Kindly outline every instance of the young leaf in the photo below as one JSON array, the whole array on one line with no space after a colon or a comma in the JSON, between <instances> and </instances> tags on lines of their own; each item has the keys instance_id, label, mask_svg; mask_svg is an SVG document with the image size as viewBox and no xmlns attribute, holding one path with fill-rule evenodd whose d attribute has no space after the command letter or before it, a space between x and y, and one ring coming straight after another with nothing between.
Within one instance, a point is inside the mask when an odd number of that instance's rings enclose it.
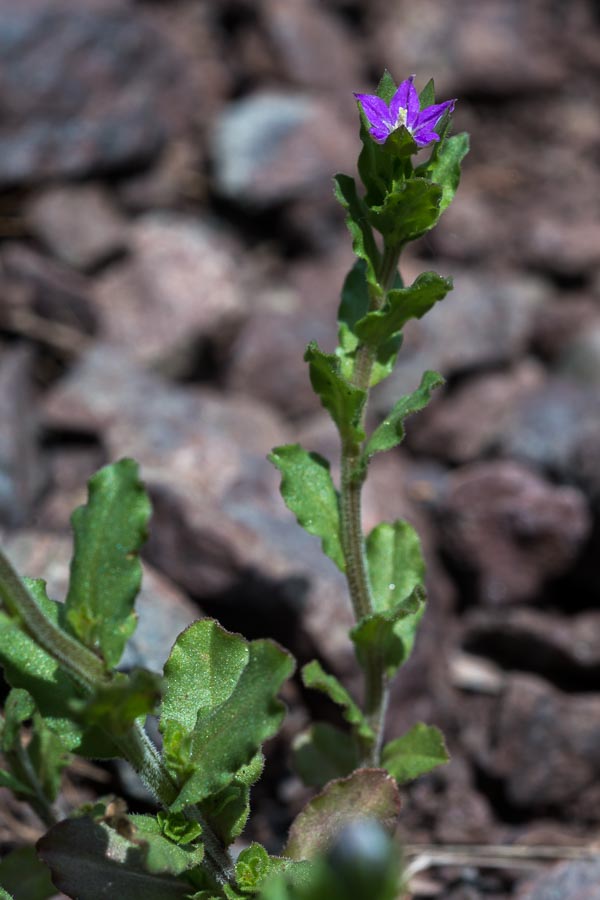
<instances>
[{"instance_id":1,"label":"young leaf","mask_svg":"<svg viewBox=\"0 0 600 900\"><path fill-rule=\"evenodd\" d=\"M418 174L422 174L426 178L442 187L442 195L439 207L440 215L449 205L453 199L459 184L461 173L461 165L462 161L469 151L469 134L462 133L440 141L439 147L436 146L431 158L424 166L419 167Z\"/></svg>"},{"instance_id":2,"label":"young leaf","mask_svg":"<svg viewBox=\"0 0 600 900\"><path fill-rule=\"evenodd\" d=\"M146 815L131 815L127 818L135 828L131 838L132 843L142 848L144 855L144 867L150 874L157 875L166 874L177 876L185 874L194 883L193 872L202 862L204 855L204 847L198 840L200 826L196 823L181 817L179 830L177 830L177 821L174 816L159 813L157 817Z\"/></svg>"},{"instance_id":3,"label":"young leaf","mask_svg":"<svg viewBox=\"0 0 600 900\"><path fill-rule=\"evenodd\" d=\"M165 667L165 691L161 717L165 762L182 788L172 808L175 812L219 792L234 780L239 770L251 762L264 741L276 733L284 714L284 705L275 698L281 684L291 675L294 667L291 657L273 642L266 640L248 642L238 635L229 634L213 620L202 620L191 625L177 640Z\"/></svg>"},{"instance_id":4,"label":"young leaf","mask_svg":"<svg viewBox=\"0 0 600 900\"><path fill-rule=\"evenodd\" d=\"M296 867L298 864L289 859L269 856L266 850L259 843L253 843L248 847L240 852L236 864L236 878L239 888L244 892L254 892L260 889L268 878L276 874L283 873Z\"/></svg>"},{"instance_id":5,"label":"young leaf","mask_svg":"<svg viewBox=\"0 0 600 900\"><path fill-rule=\"evenodd\" d=\"M260 751L249 764L238 771L233 781L220 791L201 803L200 807L205 817L209 820L214 831L226 846L232 843L242 832L248 818L250 810L250 788L261 776L264 765L264 756Z\"/></svg>"},{"instance_id":6,"label":"young leaf","mask_svg":"<svg viewBox=\"0 0 600 900\"><path fill-rule=\"evenodd\" d=\"M419 723L409 730L405 735L386 744L383 749L382 762L383 767L401 784L408 782L420 776L449 761L449 757L442 733L435 727Z\"/></svg>"},{"instance_id":7,"label":"young leaf","mask_svg":"<svg viewBox=\"0 0 600 900\"><path fill-rule=\"evenodd\" d=\"M385 304L381 309L370 312L355 324L355 331L360 340L373 346L379 346L401 330L410 319L422 317L437 302L443 299L452 288L452 281L433 272L425 272L418 276L414 283L408 287L389 291Z\"/></svg>"},{"instance_id":8,"label":"young leaf","mask_svg":"<svg viewBox=\"0 0 600 900\"><path fill-rule=\"evenodd\" d=\"M17 900L47 900L56 896L57 888L51 883L49 870L39 859L33 846L23 846L5 855L0 862L0 882L5 890L3 895L0 890L0 900L13 897Z\"/></svg>"},{"instance_id":9,"label":"young leaf","mask_svg":"<svg viewBox=\"0 0 600 900\"><path fill-rule=\"evenodd\" d=\"M368 218L368 210L364 203L358 196L354 179L344 174L337 174L334 179L334 192L337 199L347 212L346 224L353 239L353 250L356 256L364 261L366 265L366 275L367 281L374 289L378 289L377 275L380 263L380 256ZM372 138L368 138L369 142L373 144Z\"/></svg>"},{"instance_id":10,"label":"young leaf","mask_svg":"<svg viewBox=\"0 0 600 900\"><path fill-rule=\"evenodd\" d=\"M95 728L84 728L75 719L70 704L81 699L78 688L60 666L58 662L36 643L11 617L0 611L0 663L4 670L5 678L12 687L25 689L33 698L38 709L50 729L60 737L65 749L94 758L108 758L118 756L119 750L109 736ZM60 605L47 598L44 581L37 579L25 579L28 588L47 617L55 624L59 623Z\"/></svg>"},{"instance_id":11,"label":"young leaf","mask_svg":"<svg viewBox=\"0 0 600 900\"><path fill-rule=\"evenodd\" d=\"M404 422L407 417L424 408L428 403L434 389L444 383L444 378L438 373L434 371L426 371L423 376L419 388L411 394L404 396L397 402L388 416L374 431L368 441L363 455L368 458L377 452L385 451L391 449L403 441L405 435Z\"/></svg>"},{"instance_id":12,"label":"young leaf","mask_svg":"<svg viewBox=\"0 0 600 900\"><path fill-rule=\"evenodd\" d=\"M145 717L155 711L161 695L161 680L156 674L137 667L130 674L116 673L111 683L97 688L93 695L80 700L72 701L70 706L76 718L88 726L98 726L108 733L116 735L124 734L138 718Z\"/></svg>"},{"instance_id":13,"label":"young leaf","mask_svg":"<svg viewBox=\"0 0 600 900\"><path fill-rule=\"evenodd\" d=\"M326 723L316 723L295 738L292 746L293 756L293 766L306 785L321 788L331 780L349 775L359 764L358 754L355 742L350 735Z\"/></svg>"},{"instance_id":14,"label":"young leaf","mask_svg":"<svg viewBox=\"0 0 600 900\"><path fill-rule=\"evenodd\" d=\"M321 538L323 551L343 572L345 567L340 535L339 498L332 481L327 460L315 453L310 453L297 444L275 447L269 457L270 461L282 472L281 493L287 506L296 516L299 523L308 532Z\"/></svg>"},{"instance_id":15,"label":"young leaf","mask_svg":"<svg viewBox=\"0 0 600 900\"><path fill-rule=\"evenodd\" d=\"M396 612L413 593L415 587L423 585L425 566L418 534L408 522L397 520L394 524L382 523L372 530L366 540L366 552L375 612Z\"/></svg>"},{"instance_id":16,"label":"young leaf","mask_svg":"<svg viewBox=\"0 0 600 900\"><path fill-rule=\"evenodd\" d=\"M340 370L340 359L334 354L324 354L314 341L310 343L305 353L305 359L309 364L309 370L312 387L320 398L323 406L328 410L340 433L342 441L358 444L363 440L365 435L361 422L362 411L366 400L366 392L356 387L344 378Z\"/></svg>"},{"instance_id":17,"label":"young leaf","mask_svg":"<svg viewBox=\"0 0 600 900\"><path fill-rule=\"evenodd\" d=\"M424 600L419 600L420 593L418 587L413 594L399 609L386 614L376 613L363 618L350 632L350 636L355 646L358 660L362 667L368 665L369 657L376 653L382 658L388 678L392 678L398 669L408 658L411 652L417 627L424 610Z\"/></svg>"},{"instance_id":18,"label":"young leaf","mask_svg":"<svg viewBox=\"0 0 600 900\"><path fill-rule=\"evenodd\" d=\"M136 623L133 605L141 583L141 566L137 554L147 535L147 526L151 511L149 499L138 475L138 465L132 460L124 459L97 472L90 480L88 502L74 512L72 519L75 541L69 589L64 608L64 620L74 635L90 648L101 653L110 669L119 662L127 641L134 631Z\"/></svg>"},{"instance_id":19,"label":"young leaf","mask_svg":"<svg viewBox=\"0 0 600 900\"><path fill-rule=\"evenodd\" d=\"M56 886L60 891L79 900L113 900L117 897L121 900L139 900L141 895L146 900L180 900L190 896L191 886L170 874L150 871L148 865L148 854L146 846L132 842L104 823L97 823L86 817L63 821L49 830L37 844L38 854L50 869ZM174 853L182 851L174 844L170 844Z\"/></svg>"},{"instance_id":20,"label":"young leaf","mask_svg":"<svg viewBox=\"0 0 600 900\"><path fill-rule=\"evenodd\" d=\"M359 769L346 778L330 782L322 792L310 801L297 817L291 827L285 854L293 859L309 859L324 851L332 842L344 827L358 819L368 818L376 820L390 833L395 827L400 808L400 795L395 781L381 769Z\"/></svg>"},{"instance_id":21,"label":"young leaf","mask_svg":"<svg viewBox=\"0 0 600 900\"><path fill-rule=\"evenodd\" d=\"M382 205L371 207L368 214L368 222L383 235L389 245L402 245L421 236L435 225L440 215L440 207L443 191L441 186L423 178L412 178L399 184L392 193L387 195Z\"/></svg>"},{"instance_id":22,"label":"young leaf","mask_svg":"<svg viewBox=\"0 0 600 900\"><path fill-rule=\"evenodd\" d=\"M303 667L302 672L302 678L304 685L308 688L318 690L326 694L333 702L341 707L344 718L351 724L358 735L367 739L374 739L374 734L360 709L347 691L340 683L336 677L325 672L318 661L314 660Z\"/></svg>"}]
</instances>

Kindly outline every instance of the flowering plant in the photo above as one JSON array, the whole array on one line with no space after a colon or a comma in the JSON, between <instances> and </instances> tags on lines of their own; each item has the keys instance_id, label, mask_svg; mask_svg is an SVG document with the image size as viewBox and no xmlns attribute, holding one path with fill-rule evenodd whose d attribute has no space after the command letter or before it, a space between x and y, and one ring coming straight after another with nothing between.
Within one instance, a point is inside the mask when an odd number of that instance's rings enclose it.
<instances>
[{"instance_id":1,"label":"flowering plant","mask_svg":"<svg viewBox=\"0 0 600 900\"><path fill-rule=\"evenodd\" d=\"M49 600L42 580L20 579L0 552L0 659L10 690L0 722L0 747L5 763L0 782L29 804L49 829L36 850L16 860L16 871L35 879L27 900L43 900L59 890L80 900L119 896L120 900L146 899L235 900L257 896L265 900L393 900L401 890L397 854L386 832L393 832L399 808L399 786L447 760L443 739L436 727L422 724L385 743L385 716L390 682L409 656L425 606L424 565L417 534L407 522L382 523L364 538L361 520L361 492L373 456L402 442L406 418L425 406L442 377L427 371L415 391L399 399L387 417L367 435L366 414L370 389L392 373L406 321L423 316L452 289L450 280L428 271L405 287L397 269L402 248L432 228L455 195L468 136L449 134L453 100L436 105L431 81L418 97L411 77L397 87L387 72L374 95L359 94L363 148L358 163L364 194L349 175L335 177L335 194L344 208L357 259L344 284L339 312L339 346L329 354L312 342L305 353L312 386L340 432L342 481L335 487L327 461L295 444L274 448L270 458L281 473L282 498L304 528L321 539L323 551L345 575L356 621L349 635L366 682L362 705L316 660L302 670L304 685L324 693L340 708L348 730L316 722L294 744L295 767L308 784L323 789L296 818L281 856L270 856L259 843L245 847L234 861L229 848L242 832L249 814L250 791L263 769L262 745L279 729L285 710L276 694L295 669L290 654L270 640L247 641L208 618L194 623L177 638L160 678L140 668L125 673L116 669L136 623L133 607L142 577L138 554L147 532L151 507L134 460L122 460L101 470L90 480L88 502L73 515L75 547L66 602ZM123 758L131 764L161 807L157 815L128 813L123 802L106 797L61 817L56 803L62 771L74 754L96 759ZM157 715L161 747L150 738L145 724ZM414 165L415 153L433 143L429 157ZM0 886L0 899L11 895Z\"/></svg>"}]
</instances>

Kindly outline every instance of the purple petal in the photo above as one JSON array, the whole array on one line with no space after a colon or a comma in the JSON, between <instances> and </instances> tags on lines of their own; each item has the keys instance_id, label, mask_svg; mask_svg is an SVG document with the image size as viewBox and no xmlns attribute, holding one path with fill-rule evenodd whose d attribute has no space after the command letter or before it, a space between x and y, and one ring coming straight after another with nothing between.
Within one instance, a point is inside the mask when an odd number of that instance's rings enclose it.
<instances>
[{"instance_id":1,"label":"purple petal","mask_svg":"<svg viewBox=\"0 0 600 900\"><path fill-rule=\"evenodd\" d=\"M374 126L369 129L369 132L376 142L381 143L381 144L385 142L393 129L388 125L382 125L378 126Z\"/></svg>"},{"instance_id":2,"label":"purple petal","mask_svg":"<svg viewBox=\"0 0 600 900\"><path fill-rule=\"evenodd\" d=\"M370 95L355 93L354 96L361 104L364 112L370 124L375 128L388 127L388 132L391 125L390 118L390 111L385 101L375 95Z\"/></svg>"},{"instance_id":3,"label":"purple petal","mask_svg":"<svg viewBox=\"0 0 600 900\"><path fill-rule=\"evenodd\" d=\"M419 130L422 128L435 127L435 125L446 111L453 112L456 100L450 100L442 103L433 105L426 108L418 114L415 128Z\"/></svg>"},{"instance_id":4,"label":"purple petal","mask_svg":"<svg viewBox=\"0 0 600 900\"><path fill-rule=\"evenodd\" d=\"M423 147L434 141L440 141L440 136L436 132L427 130L422 130L413 133L413 137L416 143L419 147Z\"/></svg>"},{"instance_id":5,"label":"purple petal","mask_svg":"<svg viewBox=\"0 0 600 900\"><path fill-rule=\"evenodd\" d=\"M404 108L407 112L406 121L406 127L413 128L419 114L419 101L417 92L413 84L414 74L400 84L390 103L390 115L393 122L397 123L399 111Z\"/></svg>"}]
</instances>

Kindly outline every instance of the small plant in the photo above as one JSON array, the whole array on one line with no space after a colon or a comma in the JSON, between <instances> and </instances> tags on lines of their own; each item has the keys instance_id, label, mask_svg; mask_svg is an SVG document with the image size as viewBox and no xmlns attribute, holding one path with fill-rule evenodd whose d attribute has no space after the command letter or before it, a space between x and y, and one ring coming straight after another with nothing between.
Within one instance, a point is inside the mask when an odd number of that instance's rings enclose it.
<instances>
[{"instance_id":1,"label":"small plant","mask_svg":"<svg viewBox=\"0 0 600 900\"><path fill-rule=\"evenodd\" d=\"M432 80L418 96L411 77L397 87L386 72L375 95L358 94L363 148L357 163L364 194L349 175L337 175L334 192L346 211L356 262L344 283L339 314L339 347L330 355L311 342L306 352L312 386L338 428L341 444L341 484L336 490L327 461L295 444L274 448L270 458L282 474L281 491L287 505L308 532L320 538L324 552L345 575L356 621L350 635L365 682L363 707L315 660L301 671L305 686L323 692L340 708L348 726L345 732L317 722L295 741L295 767L309 785L324 788L297 817L280 857L253 843L233 859L229 851L248 819L250 790L263 771L262 745L278 731L285 712L277 693L295 669L291 656L271 640L248 641L207 618L193 624L178 637L165 664L162 679L145 670L116 671L135 624L134 603L142 579L138 553L146 536L151 509L134 461L125 459L101 470L90 480L88 502L72 516L75 543L68 594L63 604L48 599L43 580L20 579L0 552L0 659L10 690L0 722L1 784L31 806L49 829L34 852L19 850L0 863L0 898L43 900L58 889L78 900L103 898L226 900L259 896L266 900L393 900L402 890L398 854L386 833L394 830L399 808L399 786L448 760L442 736L435 727L422 724L384 744L386 706L390 682L409 656L425 606L424 567L418 536L407 522L382 523L364 538L361 521L361 491L373 456L402 442L405 418L424 407L442 376L427 371L414 392L401 398L370 435L365 430L370 389L392 373L406 321L426 314L452 287L450 280L428 271L405 287L397 270L402 247L432 229L455 194L468 144L467 135L449 136L452 101L436 104ZM127 759L161 806L157 815L134 814L112 796L78 809L61 822L56 806L62 772L74 754L94 759ZM144 723L157 714L162 741L160 749L149 737ZM415 165L415 154L432 144L430 155ZM27 896L18 890L27 873Z\"/></svg>"}]
</instances>

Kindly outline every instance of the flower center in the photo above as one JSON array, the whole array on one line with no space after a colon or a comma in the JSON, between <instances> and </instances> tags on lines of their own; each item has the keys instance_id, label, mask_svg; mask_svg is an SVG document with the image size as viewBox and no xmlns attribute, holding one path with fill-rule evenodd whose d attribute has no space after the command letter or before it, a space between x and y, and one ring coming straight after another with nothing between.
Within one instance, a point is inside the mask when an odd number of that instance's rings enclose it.
<instances>
[{"instance_id":1,"label":"flower center","mask_svg":"<svg viewBox=\"0 0 600 900\"><path fill-rule=\"evenodd\" d=\"M395 127L397 128L401 126L406 126L407 118L407 109L401 108L398 113L397 122Z\"/></svg>"}]
</instances>

